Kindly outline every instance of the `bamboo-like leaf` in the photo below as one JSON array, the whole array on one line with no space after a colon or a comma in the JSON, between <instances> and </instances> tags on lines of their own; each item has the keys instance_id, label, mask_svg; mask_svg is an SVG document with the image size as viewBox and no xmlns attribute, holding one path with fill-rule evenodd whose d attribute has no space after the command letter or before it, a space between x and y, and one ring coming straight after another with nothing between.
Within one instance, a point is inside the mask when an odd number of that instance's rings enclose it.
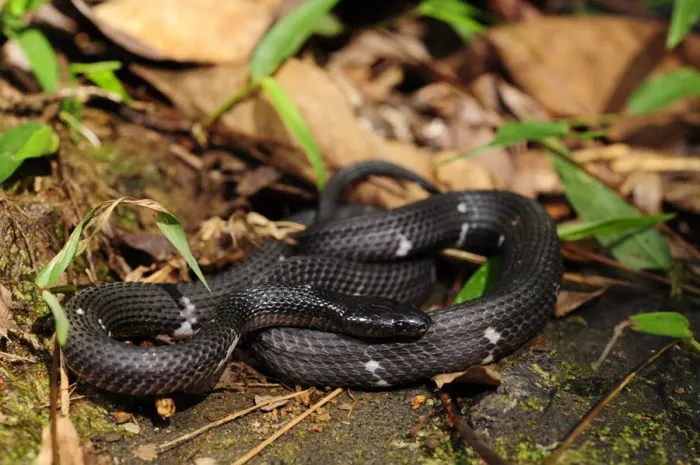
<instances>
[{"instance_id":1,"label":"bamboo-like leaf","mask_svg":"<svg viewBox=\"0 0 700 465\"><path fill-rule=\"evenodd\" d=\"M67 341L69 329L69 323L66 315L61 305L55 296L47 290L42 290L42 298L47 304L51 310L54 318L57 338L60 345L64 346Z\"/></svg>"},{"instance_id":2,"label":"bamboo-like leaf","mask_svg":"<svg viewBox=\"0 0 700 465\"><path fill-rule=\"evenodd\" d=\"M273 74L286 59L296 54L304 43L313 33L318 22L337 4L339 0L307 0L277 23L270 29L257 46L252 55L249 67L252 78L256 80L264 76Z\"/></svg>"},{"instance_id":3,"label":"bamboo-like leaf","mask_svg":"<svg viewBox=\"0 0 700 465\"><path fill-rule=\"evenodd\" d=\"M210 290L205 278L196 260L192 254L188 245L184 229L178 219L170 213L164 212L160 212L155 217L156 223L158 227L164 235L180 253L206 288Z\"/></svg>"},{"instance_id":4,"label":"bamboo-like leaf","mask_svg":"<svg viewBox=\"0 0 700 465\"><path fill-rule=\"evenodd\" d=\"M259 81L261 87L275 108L281 119L287 128L303 149L315 173L317 186L319 191L323 189L325 182L325 169L321 153L308 128L301 115L292 101L282 87L272 77L263 77Z\"/></svg>"},{"instance_id":5,"label":"bamboo-like leaf","mask_svg":"<svg viewBox=\"0 0 700 465\"><path fill-rule=\"evenodd\" d=\"M457 304L475 299L483 295L493 289L496 285L500 276L502 268L502 257L497 255L491 258L476 270L462 288L454 300L454 304Z\"/></svg>"},{"instance_id":6,"label":"bamboo-like leaf","mask_svg":"<svg viewBox=\"0 0 700 465\"><path fill-rule=\"evenodd\" d=\"M662 214L655 215L617 218L588 222L566 226L560 226L557 230L560 239L566 241L574 241L583 239L600 234L621 233L636 229L646 228L655 224L667 221L674 218L675 214Z\"/></svg>"}]
</instances>

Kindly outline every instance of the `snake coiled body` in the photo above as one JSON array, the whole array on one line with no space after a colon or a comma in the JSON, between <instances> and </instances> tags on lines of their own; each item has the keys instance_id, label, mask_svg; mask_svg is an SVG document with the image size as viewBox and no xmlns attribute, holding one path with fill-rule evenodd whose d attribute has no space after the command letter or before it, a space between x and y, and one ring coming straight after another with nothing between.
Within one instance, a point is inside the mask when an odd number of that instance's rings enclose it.
<instances>
[{"instance_id":1,"label":"snake coiled body","mask_svg":"<svg viewBox=\"0 0 700 465\"><path fill-rule=\"evenodd\" d=\"M148 394L205 389L217 377L241 334L251 330L247 347L276 376L293 383L370 388L416 383L438 373L457 371L472 365L490 363L522 346L542 328L554 308L563 270L555 226L540 204L507 191L467 191L438 194L401 208L315 225L299 235L297 249L271 241L232 269L211 279L212 294L199 284L159 285L124 283L93 287L78 294L67 306L71 329L65 352L69 366L87 380L105 389L134 394ZM339 325L311 322L316 329L281 327L257 331L264 327L291 324L284 320L267 324L233 323L234 331L226 338L215 315L233 312L242 305L245 312L255 312L256 302L271 314L280 311L280 303L315 314L321 310L323 298L340 299L341 306L363 305L354 295L379 296L411 303L424 299L430 287L432 263L426 256L445 247L483 247L500 248L503 258L501 279L494 291L480 298L429 313L431 324L415 315L410 316L411 331L404 332L406 321L387 332L400 337L371 339ZM197 334L187 343L155 348L130 347L109 339L110 333L149 334L165 333L184 338ZM273 306L264 303L268 296L278 298ZM407 307L387 305L391 310L406 311ZM289 298L282 298L285 289L289 289Z\"/></svg>"}]
</instances>

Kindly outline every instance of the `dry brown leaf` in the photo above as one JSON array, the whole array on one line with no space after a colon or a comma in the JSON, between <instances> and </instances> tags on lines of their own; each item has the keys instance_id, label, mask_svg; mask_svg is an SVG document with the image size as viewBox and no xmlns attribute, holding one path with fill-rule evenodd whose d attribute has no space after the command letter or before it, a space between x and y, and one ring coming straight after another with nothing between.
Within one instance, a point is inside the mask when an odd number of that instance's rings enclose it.
<instances>
[{"instance_id":1,"label":"dry brown leaf","mask_svg":"<svg viewBox=\"0 0 700 465\"><path fill-rule=\"evenodd\" d=\"M108 37L131 52L149 59L218 63L245 62L271 22L279 0L238 0L226 2L218 2L214 0L154 0L147 2L136 0L114 0L102 3L91 9L81 0L73 0L75 6Z\"/></svg>"},{"instance_id":2,"label":"dry brown leaf","mask_svg":"<svg viewBox=\"0 0 700 465\"><path fill-rule=\"evenodd\" d=\"M0 283L0 339L8 337L8 330L16 328L10 308L12 304L12 295L9 289L8 289Z\"/></svg>"},{"instance_id":3,"label":"dry brown leaf","mask_svg":"<svg viewBox=\"0 0 700 465\"><path fill-rule=\"evenodd\" d=\"M141 429L139 425L133 422L127 422L122 425L122 428L129 433L137 435L141 433Z\"/></svg>"},{"instance_id":4,"label":"dry brown leaf","mask_svg":"<svg viewBox=\"0 0 700 465\"><path fill-rule=\"evenodd\" d=\"M138 447L132 450L132 454L136 457L142 460L147 461L152 461L156 459L158 454L157 455L158 446L155 444L146 444Z\"/></svg>"},{"instance_id":5,"label":"dry brown leaf","mask_svg":"<svg viewBox=\"0 0 700 465\"><path fill-rule=\"evenodd\" d=\"M312 64L296 59L289 59L276 74L275 78L289 96L301 114L331 171L361 160L378 159L390 161L409 168L426 179L433 179L434 154L409 144L387 141L363 128L359 123L349 102L327 72ZM153 84L187 114L194 118L199 118L211 112L243 86L246 78L246 66L217 66L206 69L179 71L166 71L134 65L130 69ZM291 147L297 145L272 106L262 94L245 100L223 115L221 121L231 129L257 137L279 142ZM303 151L276 145L268 164L280 170L310 181L314 181L314 174ZM379 204L388 207L420 198L423 190L410 187L396 195L385 191L378 195Z\"/></svg>"},{"instance_id":6,"label":"dry brown leaf","mask_svg":"<svg viewBox=\"0 0 700 465\"><path fill-rule=\"evenodd\" d=\"M682 182L678 181L666 186L664 190L664 199L669 202L674 204L679 207L696 213L700 213L700 181L696 178L691 178L690 180Z\"/></svg>"},{"instance_id":7,"label":"dry brown leaf","mask_svg":"<svg viewBox=\"0 0 700 465\"><path fill-rule=\"evenodd\" d=\"M80 440L73 424L68 417L58 415L57 420L57 438L58 454L61 465L84 465L84 460L83 451L80 444ZM52 440L50 430L50 425L46 425L42 432L42 441L38 456L36 460L36 465L52 465Z\"/></svg>"},{"instance_id":8,"label":"dry brown leaf","mask_svg":"<svg viewBox=\"0 0 700 465\"><path fill-rule=\"evenodd\" d=\"M194 461L194 465L216 465L217 461L213 458L209 457L203 457L199 458L195 458Z\"/></svg>"},{"instance_id":9,"label":"dry brown leaf","mask_svg":"<svg viewBox=\"0 0 700 465\"><path fill-rule=\"evenodd\" d=\"M454 383L463 384L481 384L497 386L501 384L502 380L502 376L494 365L478 365L467 368L467 370L460 372L438 374L431 378L440 389L445 385Z\"/></svg>"},{"instance_id":10,"label":"dry brown leaf","mask_svg":"<svg viewBox=\"0 0 700 465\"><path fill-rule=\"evenodd\" d=\"M241 178L237 184L236 189L237 194L243 197L250 197L261 190L266 188L277 182L281 178L281 173L273 167L263 165L253 170L248 172Z\"/></svg>"},{"instance_id":11,"label":"dry brown leaf","mask_svg":"<svg viewBox=\"0 0 700 465\"><path fill-rule=\"evenodd\" d=\"M559 293L555 310L555 315L561 318L576 310L586 303L599 297L604 294L608 287L603 287L597 290L589 292L571 291L564 290Z\"/></svg>"},{"instance_id":12,"label":"dry brown leaf","mask_svg":"<svg viewBox=\"0 0 700 465\"><path fill-rule=\"evenodd\" d=\"M634 172L627 178L619 188L620 193L626 197L631 195L632 199L632 203L642 211L648 214L658 214L662 212L663 189L663 182L659 173L652 173Z\"/></svg>"},{"instance_id":13,"label":"dry brown leaf","mask_svg":"<svg viewBox=\"0 0 700 465\"><path fill-rule=\"evenodd\" d=\"M518 154L514 157L516 165L515 172L510 188L513 191L527 197L535 198L540 194L556 194L562 192L563 187L558 176L553 167L549 156L544 153L535 151L527 151Z\"/></svg>"},{"instance_id":14,"label":"dry brown leaf","mask_svg":"<svg viewBox=\"0 0 700 465\"><path fill-rule=\"evenodd\" d=\"M288 398L287 400L283 400L266 405L260 408L260 410L267 412L271 411L277 408L285 405L290 402ZM254 397L254 402L256 406L268 400L273 399L279 396L263 395L259 395L255 394Z\"/></svg>"},{"instance_id":15,"label":"dry brown leaf","mask_svg":"<svg viewBox=\"0 0 700 465\"><path fill-rule=\"evenodd\" d=\"M669 70L681 66L676 55L664 55L666 24L659 22L643 21L638 18L608 17L566 17L558 16L537 18L517 24L492 28L487 33L489 40L494 44L501 59L515 81L528 94L532 96L554 115L594 115L621 110L627 98L649 75L651 71ZM688 36L687 40L697 41L697 38Z\"/></svg>"},{"instance_id":16,"label":"dry brown leaf","mask_svg":"<svg viewBox=\"0 0 700 465\"><path fill-rule=\"evenodd\" d=\"M176 411L176 406L175 402L172 398L166 397L156 399L156 408L157 412L162 419L166 419L173 416Z\"/></svg>"},{"instance_id":17,"label":"dry brown leaf","mask_svg":"<svg viewBox=\"0 0 700 465\"><path fill-rule=\"evenodd\" d=\"M112 414L116 424L121 424L125 423L129 421L133 418L133 414L129 412L119 411L117 411Z\"/></svg>"},{"instance_id":18,"label":"dry brown leaf","mask_svg":"<svg viewBox=\"0 0 700 465\"><path fill-rule=\"evenodd\" d=\"M426 402L427 398L426 396L422 394L418 394L411 399L410 404L412 410L416 410L418 409Z\"/></svg>"}]
</instances>

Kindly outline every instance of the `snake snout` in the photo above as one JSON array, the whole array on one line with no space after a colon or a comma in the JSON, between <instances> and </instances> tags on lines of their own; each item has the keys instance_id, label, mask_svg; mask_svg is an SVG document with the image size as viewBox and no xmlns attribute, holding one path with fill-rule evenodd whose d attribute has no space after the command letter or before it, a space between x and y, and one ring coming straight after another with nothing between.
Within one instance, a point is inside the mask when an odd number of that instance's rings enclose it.
<instances>
[{"instance_id":1,"label":"snake snout","mask_svg":"<svg viewBox=\"0 0 700 465\"><path fill-rule=\"evenodd\" d=\"M373 298L372 302L361 306L351 315L347 315L348 332L358 337L381 338L403 338L407 337L411 338L422 336L428 329L430 325L430 318L413 305L406 304L383 298Z\"/></svg>"}]
</instances>

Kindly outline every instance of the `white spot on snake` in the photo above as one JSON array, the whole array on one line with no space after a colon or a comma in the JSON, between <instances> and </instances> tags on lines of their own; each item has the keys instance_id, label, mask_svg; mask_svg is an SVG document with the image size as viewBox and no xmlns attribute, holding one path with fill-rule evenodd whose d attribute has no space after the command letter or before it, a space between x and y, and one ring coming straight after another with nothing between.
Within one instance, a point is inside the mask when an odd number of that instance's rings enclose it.
<instances>
[{"instance_id":1,"label":"white spot on snake","mask_svg":"<svg viewBox=\"0 0 700 465\"><path fill-rule=\"evenodd\" d=\"M82 316L85 313L83 309L82 308L78 308L76 311L77 314Z\"/></svg>"},{"instance_id":2,"label":"white spot on snake","mask_svg":"<svg viewBox=\"0 0 700 465\"><path fill-rule=\"evenodd\" d=\"M380 379L373 384L376 386L383 387L387 387L392 386L388 382L382 379Z\"/></svg>"},{"instance_id":3,"label":"white spot on snake","mask_svg":"<svg viewBox=\"0 0 700 465\"><path fill-rule=\"evenodd\" d=\"M287 258L283 255L281 255L278 257L278 261L281 262L285 260Z\"/></svg>"},{"instance_id":4,"label":"white spot on snake","mask_svg":"<svg viewBox=\"0 0 700 465\"><path fill-rule=\"evenodd\" d=\"M556 283L554 289L554 296L556 297L558 294L560 290L560 284L558 283Z\"/></svg>"},{"instance_id":5,"label":"white spot on snake","mask_svg":"<svg viewBox=\"0 0 700 465\"><path fill-rule=\"evenodd\" d=\"M504 242L505 238L505 236L504 235L500 235L498 239L498 247L501 247Z\"/></svg>"},{"instance_id":6,"label":"white spot on snake","mask_svg":"<svg viewBox=\"0 0 700 465\"><path fill-rule=\"evenodd\" d=\"M232 354L240 338L240 336L236 336L238 337L235 337L232 343L227 350L226 356L218 363L216 371L220 370L222 367L230 357Z\"/></svg>"},{"instance_id":7,"label":"white spot on snake","mask_svg":"<svg viewBox=\"0 0 700 465\"><path fill-rule=\"evenodd\" d=\"M101 319L98 319L98 322L102 329L105 330L106 330L106 328Z\"/></svg>"},{"instance_id":8,"label":"white spot on snake","mask_svg":"<svg viewBox=\"0 0 700 465\"><path fill-rule=\"evenodd\" d=\"M488 353L490 354L482 360L480 364L485 365L493 362L494 360L494 358L492 353Z\"/></svg>"},{"instance_id":9,"label":"white spot on snake","mask_svg":"<svg viewBox=\"0 0 700 465\"><path fill-rule=\"evenodd\" d=\"M407 239L404 235L399 233L398 235L399 239L399 246L395 253L395 256L400 257L404 257L409 253L413 246L412 242Z\"/></svg>"},{"instance_id":10,"label":"white spot on snake","mask_svg":"<svg viewBox=\"0 0 700 465\"><path fill-rule=\"evenodd\" d=\"M461 247L463 246L470 227L469 223L463 223L461 226L460 232L457 244L457 247Z\"/></svg>"},{"instance_id":11,"label":"white spot on snake","mask_svg":"<svg viewBox=\"0 0 700 465\"><path fill-rule=\"evenodd\" d=\"M457 206L457 210L461 213L465 213L467 209L467 207L466 203L459 203Z\"/></svg>"},{"instance_id":12,"label":"white spot on snake","mask_svg":"<svg viewBox=\"0 0 700 465\"><path fill-rule=\"evenodd\" d=\"M376 370L381 368L380 363L374 360L370 360L364 364L365 370L366 370L374 375L376 371Z\"/></svg>"},{"instance_id":13,"label":"white spot on snake","mask_svg":"<svg viewBox=\"0 0 700 465\"><path fill-rule=\"evenodd\" d=\"M189 338L193 336L195 332L189 320L187 320L182 323L180 327L176 329L173 333L173 337L177 339L182 339Z\"/></svg>"},{"instance_id":14,"label":"white spot on snake","mask_svg":"<svg viewBox=\"0 0 700 465\"><path fill-rule=\"evenodd\" d=\"M494 345L498 343L498 342L501 338L501 334L492 327L488 327L485 331L484 333L484 337L488 339L490 343L494 344Z\"/></svg>"},{"instance_id":15,"label":"white spot on snake","mask_svg":"<svg viewBox=\"0 0 700 465\"><path fill-rule=\"evenodd\" d=\"M189 298L185 296L180 298L180 304L184 307L183 312L184 310L183 316L189 320L194 317L193 314L196 310L195 304L192 304ZM191 322L196 322L196 318L195 320Z\"/></svg>"}]
</instances>

